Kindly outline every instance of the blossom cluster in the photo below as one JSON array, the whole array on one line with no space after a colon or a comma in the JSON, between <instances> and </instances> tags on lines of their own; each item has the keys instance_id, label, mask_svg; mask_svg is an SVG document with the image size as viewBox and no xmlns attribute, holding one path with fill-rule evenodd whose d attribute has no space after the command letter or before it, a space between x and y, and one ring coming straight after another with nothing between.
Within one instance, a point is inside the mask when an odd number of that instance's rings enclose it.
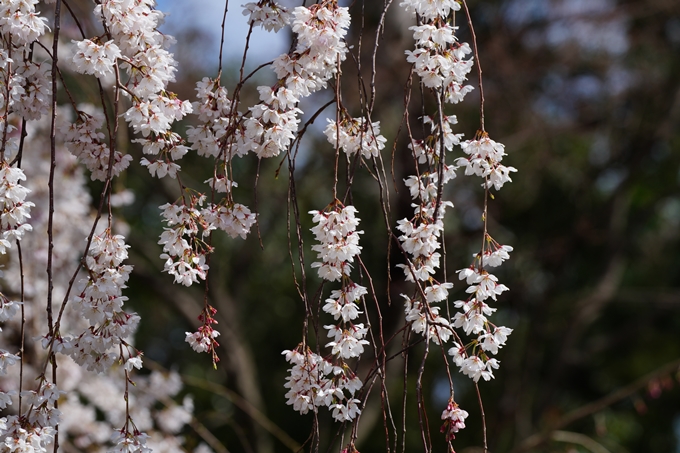
<instances>
[{"instance_id":1,"label":"blossom cluster","mask_svg":"<svg viewBox=\"0 0 680 453\"><path fill-rule=\"evenodd\" d=\"M359 406L360 401L354 397L363 385L361 381L348 367L337 366L300 344L296 349L283 351L287 361L292 365L284 387L289 389L285 396L288 400L287 404L292 405L294 409L302 414L307 414L310 410L315 411L317 407L325 406L331 409L333 418L338 421L351 421L361 412Z\"/></svg>"},{"instance_id":2,"label":"blossom cluster","mask_svg":"<svg viewBox=\"0 0 680 453\"><path fill-rule=\"evenodd\" d=\"M169 228L165 228L158 243L164 246L161 258L165 260L165 271L175 277L175 282L188 286L206 278L208 269L207 256L212 250L207 241L212 231L219 229L226 232L231 238L240 237L245 239L256 219L256 215L245 205L234 202L232 190L239 185L228 177L230 162L234 155L241 157L249 152L243 145L242 129L239 125L240 112L233 111L234 104L228 97L228 92L217 79L203 78L196 86L198 100L191 105L201 124L187 128L187 139L199 155L215 159L214 176L206 181L212 190L214 202L205 203L207 196L200 192L184 197L177 203L161 205L162 217ZM186 340L196 352L214 351L215 339L219 334L207 320L213 319L209 307L205 307L201 317L204 325L193 333L187 332ZM177 137L176 144L172 149L183 155L188 150L174 133L168 133L167 136ZM179 168L173 163L167 163L171 178ZM148 144L149 149L163 149L152 144ZM163 174L158 176L165 176L165 167L159 167ZM227 194L220 199L218 193Z\"/></svg>"},{"instance_id":3,"label":"blossom cluster","mask_svg":"<svg viewBox=\"0 0 680 453\"><path fill-rule=\"evenodd\" d=\"M352 281L350 277L351 264L362 249L358 244L360 232L356 230L359 220L355 215L357 210L352 206L344 206L337 200L324 211L310 211L316 224L312 229L318 243L312 247L321 261L313 263L312 267L318 268L319 277L328 281L341 281L341 289L332 291L323 308L324 312L331 314L338 323L324 326L332 340L325 346L331 349L332 359L328 360L313 353L308 349L303 353L302 344L295 351L284 351L287 361L293 365L285 386L291 390L287 393L288 403L303 414L309 410L322 405L329 407L336 421L351 421L360 413L359 400L353 397L363 384L346 363L345 359L358 358L364 351L364 346L370 343L364 339L369 329L361 323L353 323L361 313L357 304L368 293L366 288ZM350 396L345 395L344 390L348 390Z\"/></svg>"},{"instance_id":4,"label":"blossom cluster","mask_svg":"<svg viewBox=\"0 0 680 453\"><path fill-rule=\"evenodd\" d=\"M14 366L16 363L20 361L20 357L0 348L0 376L5 376L8 372L8 367ZM0 409L5 409L8 405L12 405L12 398L17 392L11 389L10 391L0 391ZM7 309L3 311L3 321L4 321L12 317L16 312L16 303L13 307L11 303L8 304L3 303L3 308L7 307ZM3 302L6 298L2 295Z\"/></svg>"},{"instance_id":5,"label":"blossom cluster","mask_svg":"<svg viewBox=\"0 0 680 453\"><path fill-rule=\"evenodd\" d=\"M126 313L122 307L127 298L122 293L133 266L122 264L128 256L127 247L122 236L112 234L108 229L102 234L93 236L85 262L88 275L77 282L74 288L73 305L80 315L89 322L90 327L77 337L55 338L55 350L68 355L77 363L91 370L104 373L116 362L125 360L127 367L141 368L141 358L130 349L124 355L123 350L127 345L126 341L135 331L140 319L136 313ZM46 337L46 344L52 338Z\"/></svg>"},{"instance_id":6,"label":"blossom cluster","mask_svg":"<svg viewBox=\"0 0 680 453\"><path fill-rule=\"evenodd\" d=\"M201 124L187 129L188 140L200 156L215 158L214 172L213 177L205 181L210 187L213 194L212 199L217 200L219 192L226 194L220 201L210 203L198 213L207 227L206 234L215 229L221 229L233 238L240 237L245 239L256 219L255 215L247 206L233 201L233 189L239 185L229 177L230 162L234 156L242 157L250 151L246 148L240 120L241 113L234 110L236 104L229 99L227 90L221 86L218 79L203 78L196 86L198 100L191 105ZM196 332L194 337L206 340L213 337ZM202 344L193 342L192 346Z\"/></svg>"},{"instance_id":7,"label":"blossom cluster","mask_svg":"<svg viewBox=\"0 0 680 453\"><path fill-rule=\"evenodd\" d=\"M299 115L303 112L296 106L301 99L326 86L327 80L337 72L337 64L346 58L347 47L343 40L350 22L347 7L339 7L335 1L327 0L308 8L300 6L295 8L292 13L292 29L296 36L296 47L292 53L279 56L273 61L273 67L279 80L273 87L264 86L258 87L261 103L249 108L251 115L244 122L244 146L262 158L277 156L289 146L295 136L299 122Z\"/></svg>"},{"instance_id":8,"label":"blossom cluster","mask_svg":"<svg viewBox=\"0 0 680 453\"><path fill-rule=\"evenodd\" d=\"M112 39L103 42L98 38L75 41L74 68L77 72L94 75L100 78L115 76L115 83L130 100L132 105L123 115L135 132L145 137L139 141L144 145L144 153L153 157L144 157L141 162L153 176L162 177L167 175L174 178L180 166L174 162L187 153L181 139L169 130L173 122L179 120L192 111L191 104L178 98L166 89L168 83L174 80L176 62L167 48L173 42L172 38L159 32L157 28L164 14L153 8L154 2L146 0L137 2L118 0L104 0L95 7L95 16L101 19ZM92 123L79 119L79 124L72 127L73 136L67 141L76 141L74 153L82 159L93 173L93 179L104 179L105 175L103 162L108 162L109 151L101 142L103 135L95 132L102 124L98 122ZM126 167L129 156L119 157L116 151L114 176ZM124 69L129 77L122 83L118 68ZM89 141L79 137L91 137Z\"/></svg>"},{"instance_id":9,"label":"blossom cluster","mask_svg":"<svg viewBox=\"0 0 680 453\"><path fill-rule=\"evenodd\" d=\"M108 453L150 453L153 451L148 447L146 446L148 435L136 429L131 430L124 428L115 433L112 439L115 445Z\"/></svg>"},{"instance_id":10,"label":"blossom cluster","mask_svg":"<svg viewBox=\"0 0 680 453\"><path fill-rule=\"evenodd\" d=\"M513 329L503 326L498 326L490 322L487 318L497 310L487 304L488 300L496 301L498 296L509 289L506 286L498 282L498 278L487 271L486 267L496 267L509 258L509 253L514 249L510 246L500 245L487 234L485 238L485 246L483 251L475 255L475 261L470 267L457 271L460 280L465 280L468 285L466 292L470 295L467 300L459 300L454 303L455 307L461 310L453 316L453 327L462 328L466 335L474 335L478 337L466 346L456 341L448 352L460 370L476 382L481 378L488 381L493 378L493 370L499 368L499 362L488 355L495 355L505 344Z\"/></svg>"},{"instance_id":11,"label":"blossom cluster","mask_svg":"<svg viewBox=\"0 0 680 453\"><path fill-rule=\"evenodd\" d=\"M505 154L503 146L494 142L482 131L472 141L461 142L462 134L455 134L452 127L457 122L455 116L444 116L442 103L459 103L472 88L464 84L473 64L470 45L459 42L455 35L456 29L451 20L462 4L453 0L431 2L418 0L405 0L400 5L420 19L418 25L411 27L416 44L415 50L406 52L408 62L412 63L414 71L438 99L438 118L424 117L422 123L429 125L431 133L422 139L411 138L409 145L419 173L404 180L415 206L414 218L399 220L397 228L402 234L399 238L402 250L409 258L408 263L399 265L405 271L405 279L418 284L413 296L403 295L406 302L406 319L413 331L440 345L453 339L453 346L449 350L461 372L477 382L481 378L488 380L493 378L493 370L499 368L499 361L488 356L498 352L513 329L492 324L487 318L495 309L486 304L489 299L494 300L507 289L485 268L500 265L507 257L512 248L495 242L484 229L484 246L471 266L458 272L459 278L468 284L469 299L455 302L456 308L461 309L452 319L441 315L439 307L434 305L447 299L453 283L436 281L435 276L440 260L440 239L444 230L443 220L445 208L454 206L445 200L444 185L456 176L456 169L464 166L466 175L474 174L484 179L483 188L488 191L492 186L497 190L510 180L509 173L517 170L499 164ZM452 395L448 405L442 414L443 425L441 429L450 442L459 430L465 427L464 421L468 414L455 403ZM446 156L458 144L467 156L456 159L454 165L446 164ZM461 329L467 335L477 335L476 339L466 344L455 329Z\"/></svg>"},{"instance_id":12,"label":"blossom cluster","mask_svg":"<svg viewBox=\"0 0 680 453\"><path fill-rule=\"evenodd\" d=\"M0 166L0 254L5 254L7 249L11 248L13 241L19 241L24 237L25 233L31 231L32 227L29 222L31 208L35 206L32 202L26 200L26 197L30 191L19 182L27 179L21 168L11 167L4 161Z\"/></svg>"},{"instance_id":13,"label":"blossom cluster","mask_svg":"<svg viewBox=\"0 0 680 453\"><path fill-rule=\"evenodd\" d=\"M91 40L86 39L81 41L74 41L78 50L76 52L73 58L74 68L79 73L94 75L99 78L104 78L114 74L114 67L118 58L121 58L121 52L117 45L111 40L101 44Z\"/></svg>"},{"instance_id":14,"label":"blossom cluster","mask_svg":"<svg viewBox=\"0 0 680 453\"><path fill-rule=\"evenodd\" d=\"M427 126L430 130L430 134L423 139L411 139L408 145L419 165L424 163L430 167L442 165L445 184L451 179L455 178L455 170L459 167L446 164L445 156L442 155L442 144L445 151L452 152L454 145L459 145L463 134L454 134L452 126L458 123L456 115L442 115L442 120L441 124L437 119L427 115L421 118L423 124ZM441 129L444 133L439 133Z\"/></svg>"},{"instance_id":15,"label":"blossom cluster","mask_svg":"<svg viewBox=\"0 0 680 453\"><path fill-rule=\"evenodd\" d=\"M143 138L134 140L134 142L142 144L144 154L156 157L155 159L150 161L147 157L141 159L140 164L146 167L151 175L160 178L167 176L173 179L175 179L180 168L180 166L174 162L180 159L188 152L189 148L184 145L184 141L179 134L172 132L167 132L156 136L152 139Z\"/></svg>"},{"instance_id":16,"label":"blossom cluster","mask_svg":"<svg viewBox=\"0 0 680 453\"><path fill-rule=\"evenodd\" d=\"M40 377L38 390L27 390L21 392L21 396L27 407L26 411L20 415L11 415L0 418L0 444L2 451L22 453L45 453L53 440L61 415L60 410L56 409L57 401L65 392L61 391L52 383Z\"/></svg>"},{"instance_id":17,"label":"blossom cluster","mask_svg":"<svg viewBox=\"0 0 680 453\"><path fill-rule=\"evenodd\" d=\"M447 442L455 439L455 434L460 430L465 428L465 420L469 415L467 411L463 410L451 399L441 415L441 419L445 421L440 430L440 431L445 434Z\"/></svg>"},{"instance_id":18,"label":"blossom cluster","mask_svg":"<svg viewBox=\"0 0 680 453\"><path fill-rule=\"evenodd\" d=\"M6 72L13 62L4 49L0 49L0 59L4 59L0 64L0 108L4 110L8 106L10 111L28 120L37 120L41 118L43 113L47 111L52 92L51 83L49 79L50 71L50 65L46 62L34 62L28 59L23 59L23 56L15 51L12 55L18 60L11 75ZM8 142L10 154L16 151L16 138L4 137ZM7 101L10 105L5 105L5 88L9 94ZM10 124L6 124L7 132L11 132L14 127ZM6 80L8 80L7 86L4 86ZM0 124L4 124L1 119Z\"/></svg>"},{"instance_id":19,"label":"blossom cluster","mask_svg":"<svg viewBox=\"0 0 680 453\"><path fill-rule=\"evenodd\" d=\"M467 158L463 157L456 159L456 164L465 168L465 175L475 175L484 179L483 187L487 188L494 187L495 190L500 190L505 183L512 181L509 175L512 172L517 172L516 168L509 166L505 166L500 163L506 154L503 145L492 140L485 133L480 138L475 140L471 140L461 143L461 147L468 156Z\"/></svg>"},{"instance_id":20,"label":"blossom cluster","mask_svg":"<svg viewBox=\"0 0 680 453\"><path fill-rule=\"evenodd\" d=\"M324 132L329 142L333 145L343 150L349 158L359 152L366 159L378 156L381 150L385 147L386 139L380 133L380 121L370 123L361 118L352 118L343 116L343 118L339 123L328 118L328 125Z\"/></svg>"},{"instance_id":21,"label":"blossom cluster","mask_svg":"<svg viewBox=\"0 0 680 453\"><path fill-rule=\"evenodd\" d=\"M327 212L311 211L316 226L311 229L319 243L313 246L312 250L316 251L321 262L314 262L311 267L318 267L319 276L325 280L334 281L341 280L341 290L333 290L322 309L333 316L338 323L324 326L332 340L325 346L331 348L331 354L342 369L350 369L343 360L360 357L364 350L364 346L370 344L365 338L368 330L363 323L353 323L361 313L357 305L367 293L367 288L350 280L351 264L360 253L359 236L364 231L357 231L359 220L356 216L356 209L352 206L343 206L336 201ZM352 401L348 399L348 405L344 406L336 404L334 414L335 420L351 420L359 411ZM358 377L350 372L352 384L359 389L362 384Z\"/></svg>"},{"instance_id":22,"label":"blossom cluster","mask_svg":"<svg viewBox=\"0 0 680 453\"><path fill-rule=\"evenodd\" d=\"M165 204L160 207L164 221L168 226L161 235L159 242L163 247L161 258L165 260L164 270L174 277L175 283L180 283L187 287L200 280L205 280L208 267L206 263L206 255L209 251L209 246L199 238L199 227L203 227L203 234L210 230L203 222L199 207L205 202L203 196L191 204Z\"/></svg>"},{"instance_id":23,"label":"blossom cluster","mask_svg":"<svg viewBox=\"0 0 680 453\"><path fill-rule=\"evenodd\" d=\"M212 327L218 322L214 319L217 310L207 304L198 318L202 325L198 328L196 332L185 332L185 340L191 347L195 351L199 353L206 352L210 353L213 358L213 364L220 360L217 357L216 349L219 345L216 339L221 333Z\"/></svg>"},{"instance_id":24,"label":"blossom cluster","mask_svg":"<svg viewBox=\"0 0 680 453\"><path fill-rule=\"evenodd\" d=\"M268 31L278 32L282 28L290 22L290 15L287 9L276 2L272 0L261 0L258 2L250 2L244 5L243 15L249 16L249 23L259 26Z\"/></svg>"},{"instance_id":25,"label":"blossom cluster","mask_svg":"<svg viewBox=\"0 0 680 453\"><path fill-rule=\"evenodd\" d=\"M460 143L462 135L454 133L452 126L457 123L457 117L444 115L442 107L443 102L458 103L473 88L463 85L472 66L472 60L465 57L471 52L468 44L459 44L454 34L457 28L450 24L450 14L460 9L460 4L452 0L429 2L418 0L407 0L400 3L403 8L419 17L419 24L410 28L416 41L416 50L406 52L407 58L425 86L431 89L438 98L438 117L425 116L421 119L423 126L428 126L430 133L421 139L410 137L409 145L417 172L404 180L413 201L414 214L412 218L405 218L398 221L397 230L402 233L398 238L401 249L407 259L407 263L397 265L403 269L406 281L417 284L412 296L401 294L405 301L405 318L412 331L439 345L446 343L452 338L458 338L453 325L446 315L440 314L439 303L446 301L453 284L445 280L441 282L434 278L441 260L440 247L444 229L444 216L447 209L454 205L445 199L444 186L456 177L457 166L446 164L446 154ZM444 423L440 430L446 435L446 441L451 441L458 430L465 427L464 421L468 414L457 406L452 394L448 405L441 417Z\"/></svg>"},{"instance_id":26,"label":"blossom cluster","mask_svg":"<svg viewBox=\"0 0 680 453\"><path fill-rule=\"evenodd\" d=\"M49 108L49 101L51 97L51 84L49 80L49 63L34 62L26 56L33 54L30 50L32 43L42 36L47 28L46 24L47 18L41 17L35 8L39 0L0 1L0 113L0 153L3 161L14 156L18 150L20 139L18 134L12 134L16 129L12 116L17 115L26 120L38 120Z\"/></svg>"},{"instance_id":27,"label":"blossom cluster","mask_svg":"<svg viewBox=\"0 0 680 453\"><path fill-rule=\"evenodd\" d=\"M21 392L21 397L30 404L32 409L21 415L11 415L0 418L0 450L10 452L46 452L46 448L51 442L53 438L54 428L59 421L60 412L55 407L55 403L61 393L51 382L41 379L38 391L25 390ZM4 295L0 294L0 322L8 321L16 314L18 304L7 299ZM19 356L4 350L0 349L0 376L8 375L8 367L14 366L21 360ZM4 409L8 406L13 404L12 398L18 394L16 390L0 391L0 409Z\"/></svg>"},{"instance_id":28,"label":"blossom cluster","mask_svg":"<svg viewBox=\"0 0 680 453\"><path fill-rule=\"evenodd\" d=\"M451 126L457 123L454 116L445 116L440 113L440 121L426 116L422 121L430 126L431 134L422 140L411 140L409 146L417 163L426 165L428 170L404 180L413 199L421 202L415 206L415 218L399 220L397 229L403 233L399 238L403 250L411 256L408 264L401 264L407 281L421 282L414 297L404 296L406 303L406 318L415 332L422 333L439 344L446 342L453 335L453 328L460 328L468 335L478 335L477 339L463 347L457 340L449 351L462 372L476 382L481 378L489 380L499 365L497 359L489 358L487 354L496 354L512 330L506 327L493 325L486 318L497 309L489 307L485 301L495 298L507 289L486 267L498 266L508 257L512 247L498 244L485 232L484 246L471 266L458 272L459 278L468 284L468 300L455 302L456 308L463 309L450 320L439 315L439 309L429 304L446 300L453 283L438 283L433 277L439 264L439 238L443 229L444 208L453 204L442 199L443 191L441 186L454 178L456 168L464 167L466 175L476 175L484 179L483 187L487 190L493 186L497 191L507 182L511 181L509 174L517 170L500 164L505 154L503 145L492 141L485 132L478 133L474 140L461 142L461 134L454 134ZM456 29L447 20L450 13L460 9L460 4L454 1L432 2L409 0L401 3L408 11L416 14L424 20L422 24L412 27L417 45L415 52L407 51L407 60L412 63L426 86L443 91L443 101L458 103L471 88L462 86L472 66L472 59L464 60L470 52L468 44L459 44L454 34ZM456 158L455 165L446 165L444 151L451 151L454 145L460 145L467 157Z\"/></svg>"},{"instance_id":29,"label":"blossom cluster","mask_svg":"<svg viewBox=\"0 0 680 453\"><path fill-rule=\"evenodd\" d=\"M191 126L187 128L187 138L193 148L200 156L216 158L220 157L229 161L233 155L243 156L249 152L244 144L242 128L238 127L240 112L233 112L233 102L229 99L227 89L222 87L219 80L206 77L196 83L197 101L192 104L193 111L201 123L199 126Z\"/></svg>"},{"instance_id":30,"label":"blossom cluster","mask_svg":"<svg viewBox=\"0 0 680 453\"><path fill-rule=\"evenodd\" d=\"M320 278L330 281L337 281L344 277L349 277L354 257L360 254L359 237L364 232L355 230L360 220L355 216L357 210L352 206L341 207L337 201L326 211L310 211L316 224L311 230L319 243L311 248L318 253L318 257L322 261L311 264L313 268L318 268L318 274Z\"/></svg>"},{"instance_id":31,"label":"blossom cluster","mask_svg":"<svg viewBox=\"0 0 680 453\"><path fill-rule=\"evenodd\" d=\"M428 169L419 175L411 176L404 180L413 201L414 215L411 219L402 219L397 222L397 228L402 234L398 237L402 249L409 257L408 263L396 265L403 269L406 281L417 283L419 289L412 298L404 294L406 320L411 323L411 329L437 344L445 343L450 339L452 330L449 321L439 313L439 307L431 305L446 300L453 284L448 282L438 282L433 278L440 265L441 236L444 229L443 219L447 208L454 207L450 201L443 200L440 192L445 184L455 178L457 166L445 164L443 151L452 151L454 145L459 143L460 134L454 134L451 127L456 121L455 116L446 116L443 128L430 117L423 118L424 123L429 125L431 132L425 139L411 142L409 146L416 161L427 165Z\"/></svg>"},{"instance_id":32,"label":"blossom cluster","mask_svg":"<svg viewBox=\"0 0 680 453\"><path fill-rule=\"evenodd\" d=\"M205 195L192 196L189 203L168 203L161 206L163 220L168 226L164 230L158 243L163 245L163 253L160 257L165 260L165 271L174 276L175 282L188 286L201 280L205 280L208 267L206 263L206 257L212 250L205 240L212 230L221 229L232 237L240 236L244 239L255 220L255 215L245 206L237 203L230 205L217 205L209 203L204 207Z\"/></svg>"},{"instance_id":33,"label":"blossom cluster","mask_svg":"<svg viewBox=\"0 0 680 453\"><path fill-rule=\"evenodd\" d=\"M19 56L24 47L29 45L45 33L47 19L39 15L34 9L39 0L16 0L0 2L0 33L6 37L12 38L2 42L11 42L19 51Z\"/></svg>"},{"instance_id":34,"label":"blossom cluster","mask_svg":"<svg viewBox=\"0 0 680 453\"><path fill-rule=\"evenodd\" d=\"M4 446L3 450L9 453L46 453L48 448L54 437L54 429L51 427L38 427L26 429L22 427L16 416L10 416L7 421L4 417L0 419L0 439L4 440L0 445Z\"/></svg>"},{"instance_id":35,"label":"blossom cluster","mask_svg":"<svg viewBox=\"0 0 680 453\"><path fill-rule=\"evenodd\" d=\"M468 85L464 85L467 74L471 71L473 63L472 58L467 59L472 50L467 43L459 43L455 35L457 28L451 25L447 20L450 13L461 9L460 2L452 0L438 1L407 0L400 3L405 9L421 18L422 23L411 27L416 44L416 49L412 51L406 51L407 61L414 65L414 69L426 87L443 91L445 102L458 103L473 88Z\"/></svg>"},{"instance_id":36,"label":"blossom cluster","mask_svg":"<svg viewBox=\"0 0 680 453\"><path fill-rule=\"evenodd\" d=\"M119 151L114 151L112 160L109 146L106 142L106 136L101 130L105 121L104 114L88 105L79 106L78 116L75 122L70 122L64 117L59 126L61 137L69 151L81 161L91 173L91 180L105 181L111 168L111 176L117 176L128 167L133 158L129 155L125 155Z\"/></svg>"}]
</instances>

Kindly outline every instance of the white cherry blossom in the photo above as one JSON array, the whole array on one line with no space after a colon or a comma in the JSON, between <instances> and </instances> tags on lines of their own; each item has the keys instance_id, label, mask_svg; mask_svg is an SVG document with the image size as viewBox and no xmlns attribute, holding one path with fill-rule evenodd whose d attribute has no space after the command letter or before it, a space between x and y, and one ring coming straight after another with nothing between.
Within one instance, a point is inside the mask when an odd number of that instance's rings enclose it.
<instances>
[{"instance_id":1,"label":"white cherry blossom","mask_svg":"<svg viewBox=\"0 0 680 453\"><path fill-rule=\"evenodd\" d=\"M76 71L85 74L92 74L99 78L104 78L115 73L114 67L117 61L122 55L119 48L112 40L100 44L88 39L80 41L74 41L78 50L74 54L73 61Z\"/></svg>"}]
</instances>

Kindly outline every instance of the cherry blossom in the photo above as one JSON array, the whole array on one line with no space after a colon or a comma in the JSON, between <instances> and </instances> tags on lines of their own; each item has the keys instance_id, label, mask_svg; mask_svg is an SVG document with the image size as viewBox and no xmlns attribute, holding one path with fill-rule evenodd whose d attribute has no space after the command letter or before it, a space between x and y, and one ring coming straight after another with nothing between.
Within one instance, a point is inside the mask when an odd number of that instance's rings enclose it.
<instances>
[{"instance_id":1,"label":"cherry blossom","mask_svg":"<svg viewBox=\"0 0 680 453\"><path fill-rule=\"evenodd\" d=\"M290 22L290 15L285 7L272 0L262 0L258 2L250 2L244 5L243 15L249 16L249 23L260 26L266 30L277 32Z\"/></svg>"},{"instance_id":2,"label":"cherry blossom","mask_svg":"<svg viewBox=\"0 0 680 453\"><path fill-rule=\"evenodd\" d=\"M463 410L452 400L450 400L446 408L442 413L441 418L444 422L440 431L446 435L446 440L450 441L455 438L455 434L460 430L465 428L465 420L469 415L467 411Z\"/></svg>"},{"instance_id":3,"label":"cherry blossom","mask_svg":"<svg viewBox=\"0 0 680 453\"><path fill-rule=\"evenodd\" d=\"M82 41L74 41L78 49L73 58L75 66L75 70L84 74L93 74L100 79L114 74L114 66L119 58L121 58L121 52L117 45L111 40L100 45L93 41L86 39Z\"/></svg>"},{"instance_id":4,"label":"cherry blossom","mask_svg":"<svg viewBox=\"0 0 680 453\"><path fill-rule=\"evenodd\" d=\"M337 146L341 149L350 157L359 152L364 158L369 159L373 157L378 157L379 153L385 147L386 139L380 135L380 122L367 123L363 118L350 118L341 120L339 135L336 122L328 119L328 125L324 132L328 140L333 146Z\"/></svg>"},{"instance_id":5,"label":"cherry blossom","mask_svg":"<svg viewBox=\"0 0 680 453\"><path fill-rule=\"evenodd\" d=\"M287 404L292 405L294 410L304 414L321 406L325 406L332 410L332 416L337 421L350 421L356 418L361 412L358 406L359 400L353 397L362 384L349 368L336 366L311 351L300 346L294 350L287 350L282 353L286 357L286 361L293 365L283 387L289 389L285 396L288 400Z\"/></svg>"}]
</instances>

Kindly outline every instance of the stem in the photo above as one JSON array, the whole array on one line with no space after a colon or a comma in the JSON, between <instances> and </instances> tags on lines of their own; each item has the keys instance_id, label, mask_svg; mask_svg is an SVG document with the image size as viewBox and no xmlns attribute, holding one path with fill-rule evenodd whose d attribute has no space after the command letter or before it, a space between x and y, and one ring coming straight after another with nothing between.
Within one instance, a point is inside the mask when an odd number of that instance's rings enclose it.
<instances>
[{"instance_id":1,"label":"stem","mask_svg":"<svg viewBox=\"0 0 680 453\"><path fill-rule=\"evenodd\" d=\"M21 316L20 339L20 359L19 382L19 391L18 402L19 414L21 414L22 398L21 394L23 390L24 350L25 352L25 332L26 320L24 303L25 301L25 287L22 249L19 241L16 241L19 262L20 274L20 288Z\"/></svg>"},{"instance_id":2,"label":"stem","mask_svg":"<svg viewBox=\"0 0 680 453\"><path fill-rule=\"evenodd\" d=\"M478 72L479 83L478 84L480 92L480 130L484 132L485 131L484 118L484 101L485 101L483 88L482 77L482 70L480 61L479 56L476 36L472 22L471 17L468 6L466 0L462 0L462 2L466 15L471 34L473 47L473 54L475 59Z\"/></svg>"},{"instance_id":3,"label":"stem","mask_svg":"<svg viewBox=\"0 0 680 453\"><path fill-rule=\"evenodd\" d=\"M481 395L478 384L475 382L475 387L478 399L478 403L480 408L482 421L483 431L483 445L484 453L488 453L487 434L487 429L486 425L485 414L482 400Z\"/></svg>"},{"instance_id":4,"label":"stem","mask_svg":"<svg viewBox=\"0 0 680 453\"><path fill-rule=\"evenodd\" d=\"M339 146L341 105L340 96L340 76L341 74L340 57L338 54L337 61L337 68L335 88L336 114L336 132L335 155L334 176L333 195L333 200L337 200L338 167L339 169Z\"/></svg>"},{"instance_id":5,"label":"stem","mask_svg":"<svg viewBox=\"0 0 680 453\"><path fill-rule=\"evenodd\" d=\"M416 386L416 395L418 407L419 425L420 423L421 436L423 443L425 453L431 452L431 443L428 423L424 405L424 400L422 392L422 379L424 372L425 364L429 351L429 340L427 337L426 340L425 351L419 368Z\"/></svg>"},{"instance_id":6,"label":"stem","mask_svg":"<svg viewBox=\"0 0 680 453\"><path fill-rule=\"evenodd\" d=\"M48 185L49 197L48 220L48 259L46 272L48 277L48 283L47 304L46 308L48 323L48 331L53 343L54 340L54 324L52 307L53 287L53 256L54 242L53 231L54 209L54 176L56 168L56 122L58 46L60 30L60 22L61 0L57 0L55 5L51 79L52 85L52 99L50 133L50 168ZM52 349L47 359L52 361L52 382L57 386L57 363ZM55 432L53 449L54 453L58 453L59 441L59 425L55 426ZM55 409L58 409L58 402L54 402Z\"/></svg>"},{"instance_id":7,"label":"stem","mask_svg":"<svg viewBox=\"0 0 680 453\"><path fill-rule=\"evenodd\" d=\"M228 7L229 1L225 0L225 6L221 26L221 33L220 46L219 55L218 74L221 75L222 69L223 47L224 43L225 31L225 27L226 19L228 11Z\"/></svg>"},{"instance_id":8,"label":"stem","mask_svg":"<svg viewBox=\"0 0 680 453\"><path fill-rule=\"evenodd\" d=\"M8 46L8 58L6 72L5 71L6 76L4 81L5 87L5 91L4 95L5 99L5 109L2 118L3 122L2 141L0 145L0 160L5 161L5 151L7 139L7 135L9 124L9 109L11 96L10 95L10 90L11 84L10 84L12 69L11 59L12 53L12 42L10 34Z\"/></svg>"},{"instance_id":9,"label":"stem","mask_svg":"<svg viewBox=\"0 0 680 453\"><path fill-rule=\"evenodd\" d=\"M444 126L444 119L442 103L441 101L443 96L443 90L436 93L436 98L438 111L439 131L439 143L440 149L439 160L437 170L438 179L437 184L437 195L433 217L433 223L437 223L443 192L443 179L445 160L445 149ZM442 243L443 241L443 234L442 236Z\"/></svg>"}]
</instances>

